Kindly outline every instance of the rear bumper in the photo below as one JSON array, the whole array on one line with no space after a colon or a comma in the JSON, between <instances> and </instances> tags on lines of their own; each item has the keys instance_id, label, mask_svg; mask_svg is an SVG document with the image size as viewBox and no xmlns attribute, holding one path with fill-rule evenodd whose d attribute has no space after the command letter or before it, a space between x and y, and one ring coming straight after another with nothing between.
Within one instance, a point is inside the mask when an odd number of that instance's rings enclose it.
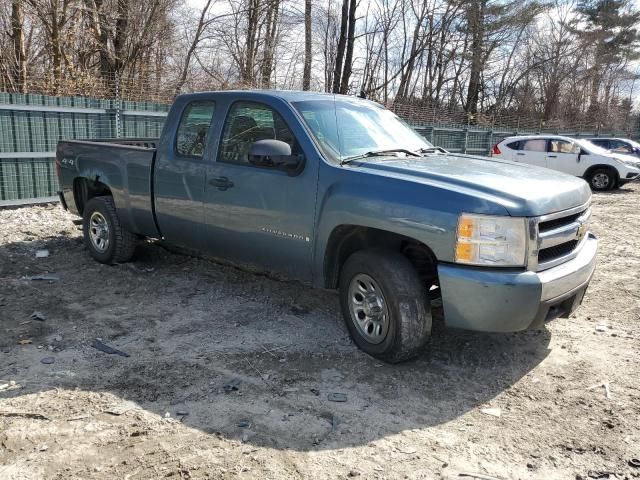
<instances>
[{"instance_id":1,"label":"rear bumper","mask_svg":"<svg viewBox=\"0 0 640 480\"><path fill-rule=\"evenodd\" d=\"M593 234L589 233L578 255L570 261L541 272L503 271L495 269L485 269L446 264L439 264L438 269L446 326L479 331L496 332L510 332L541 327L545 321L561 316L566 317L579 306L593 274L596 265L597 239Z\"/></svg>"}]
</instances>

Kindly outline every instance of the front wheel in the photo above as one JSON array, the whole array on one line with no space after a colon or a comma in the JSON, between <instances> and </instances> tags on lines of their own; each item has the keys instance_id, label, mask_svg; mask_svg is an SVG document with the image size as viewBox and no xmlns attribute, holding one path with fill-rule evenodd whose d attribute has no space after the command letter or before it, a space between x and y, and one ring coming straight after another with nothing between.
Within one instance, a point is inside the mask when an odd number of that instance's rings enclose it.
<instances>
[{"instance_id":1,"label":"front wheel","mask_svg":"<svg viewBox=\"0 0 640 480\"><path fill-rule=\"evenodd\" d=\"M132 258L137 242L136 236L121 226L112 197L108 196L100 196L89 199L83 211L83 225L84 243L92 257L102 263L109 264L125 262Z\"/></svg>"},{"instance_id":2,"label":"front wheel","mask_svg":"<svg viewBox=\"0 0 640 480\"><path fill-rule=\"evenodd\" d=\"M606 191L611 190L615 186L616 182L615 176L611 170L607 169L597 169L592 172L587 179L592 190L597 191Z\"/></svg>"},{"instance_id":3,"label":"front wheel","mask_svg":"<svg viewBox=\"0 0 640 480\"><path fill-rule=\"evenodd\" d=\"M376 358L391 363L403 361L416 357L424 351L430 338L432 319L426 286L407 258L396 252L380 250L367 250L357 252L348 258L342 269L340 277L340 299L342 311L347 327L353 340L363 351Z\"/></svg>"}]
</instances>

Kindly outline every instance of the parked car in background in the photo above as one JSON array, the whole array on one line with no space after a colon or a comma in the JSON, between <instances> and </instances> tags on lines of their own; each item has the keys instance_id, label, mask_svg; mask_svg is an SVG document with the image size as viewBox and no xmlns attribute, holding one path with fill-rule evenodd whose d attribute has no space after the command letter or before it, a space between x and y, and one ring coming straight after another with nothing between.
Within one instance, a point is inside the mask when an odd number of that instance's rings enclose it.
<instances>
[{"instance_id":1,"label":"parked car in background","mask_svg":"<svg viewBox=\"0 0 640 480\"><path fill-rule=\"evenodd\" d=\"M640 162L638 158L609 151L586 140L554 135L509 136L492 147L491 156L548 168L584 178L593 190L604 191L621 186L640 177Z\"/></svg>"},{"instance_id":2,"label":"parked car in background","mask_svg":"<svg viewBox=\"0 0 640 480\"><path fill-rule=\"evenodd\" d=\"M592 143L607 150L617 153L637 156L635 157L640 157L640 143L629 139L613 138L603 138L599 137L597 138L593 138L587 139Z\"/></svg>"}]
</instances>

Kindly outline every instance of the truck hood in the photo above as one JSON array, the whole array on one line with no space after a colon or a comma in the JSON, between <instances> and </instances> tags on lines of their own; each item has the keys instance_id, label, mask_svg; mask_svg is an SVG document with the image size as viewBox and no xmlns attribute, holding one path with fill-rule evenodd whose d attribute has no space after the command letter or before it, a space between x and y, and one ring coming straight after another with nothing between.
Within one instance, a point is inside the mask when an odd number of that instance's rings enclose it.
<instances>
[{"instance_id":1,"label":"truck hood","mask_svg":"<svg viewBox=\"0 0 640 480\"><path fill-rule=\"evenodd\" d=\"M359 167L371 173L399 178L472 195L500 204L513 216L538 216L564 210L585 204L591 197L590 188L584 180L556 171L495 158L452 154L429 154L422 157L386 158L375 158L357 163Z\"/></svg>"}]
</instances>

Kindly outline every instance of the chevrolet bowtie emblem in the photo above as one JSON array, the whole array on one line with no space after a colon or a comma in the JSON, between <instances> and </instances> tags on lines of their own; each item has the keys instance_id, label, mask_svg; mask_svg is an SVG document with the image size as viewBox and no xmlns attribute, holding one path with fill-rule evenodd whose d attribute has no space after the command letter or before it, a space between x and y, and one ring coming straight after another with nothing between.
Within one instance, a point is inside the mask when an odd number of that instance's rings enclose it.
<instances>
[{"instance_id":1,"label":"chevrolet bowtie emblem","mask_svg":"<svg viewBox=\"0 0 640 480\"><path fill-rule=\"evenodd\" d=\"M587 229L588 227L586 223L581 223L577 231L576 237L578 241L581 241L584 237L587 231Z\"/></svg>"}]
</instances>

